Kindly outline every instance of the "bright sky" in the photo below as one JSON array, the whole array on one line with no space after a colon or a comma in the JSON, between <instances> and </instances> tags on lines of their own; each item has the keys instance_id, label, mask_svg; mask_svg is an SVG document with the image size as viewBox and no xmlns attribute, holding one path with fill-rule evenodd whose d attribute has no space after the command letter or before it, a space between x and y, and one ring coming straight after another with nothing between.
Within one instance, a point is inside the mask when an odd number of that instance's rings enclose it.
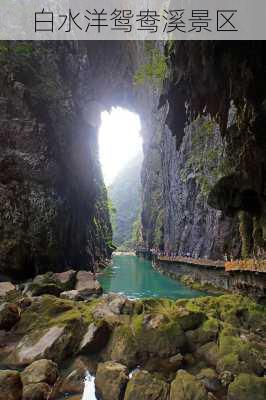
<instances>
[{"instance_id":1,"label":"bright sky","mask_svg":"<svg viewBox=\"0 0 266 400\"><path fill-rule=\"evenodd\" d=\"M119 172L119 171L123 169L129 161L142 151L142 140L140 135L141 127L140 119L138 115L119 107L112 108L110 112L102 112L101 117L101 124L99 132L99 151L103 174L106 185L110 185Z\"/></svg>"}]
</instances>

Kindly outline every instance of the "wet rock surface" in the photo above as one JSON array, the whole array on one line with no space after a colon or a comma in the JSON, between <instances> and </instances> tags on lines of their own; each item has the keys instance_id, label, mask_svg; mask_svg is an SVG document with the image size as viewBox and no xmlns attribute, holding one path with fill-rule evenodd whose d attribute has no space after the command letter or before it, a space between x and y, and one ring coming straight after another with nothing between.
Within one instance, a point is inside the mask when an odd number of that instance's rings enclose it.
<instances>
[{"instance_id":1,"label":"wet rock surface","mask_svg":"<svg viewBox=\"0 0 266 400\"><path fill-rule=\"evenodd\" d=\"M132 377L127 385L124 400L134 400L140 398L144 400L168 400L169 389L169 385L161 379L154 376L147 371L143 370L138 371L134 372Z\"/></svg>"},{"instance_id":2,"label":"wet rock surface","mask_svg":"<svg viewBox=\"0 0 266 400\"><path fill-rule=\"evenodd\" d=\"M0 282L0 298L3 297L5 297L8 293L13 291L16 290L15 284L14 286L11 282Z\"/></svg>"},{"instance_id":3,"label":"wet rock surface","mask_svg":"<svg viewBox=\"0 0 266 400\"><path fill-rule=\"evenodd\" d=\"M8 303L4 303L0 305L0 330L2 329L7 331L9 330L19 321L20 317L20 310L16 304Z\"/></svg>"},{"instance_id":4,"label":"wet rock surface","mask_svg":"<svg viewBox=\"0 0 266 400\"><path fill-rule=\"evenodd\" d=\"M21 381L19 372L15 371L7 370L3 370L1 371L0 372L0 399L3 400L21 400L22 396L22 383Z\"/></svg>"},{"instance_id":5,"label":"wet rock surface","mask_svg":"<svg viewBox=\"0 0 266 400\"><path fill-rule=\"evenodd\" d=\"M128 381L128 371L127 367L121 364L114 362L107 362L99 364L97 369L95 382L96 388L96 392L101 400L110 400L115 399L122 400L124 396L124 392Z\"/></svg>"},{"instance_id":6,"label":"wet rock surface","mask_svg":"<svg viewBox=\"0 0 266 400\"><path fill-rule=\"evenodd\" d=\"M131 301L120 295L110 294L88 302L66 300L48 294L30 298L30 302L21 312L21 317L4 336L0 357L0 365L5 365L22 372L15 372L15 379L19 380L23 386L23 396L28 399L45 399L49 391L57 399L66 393L80 395L83 389L84 379L87 371L96 376L96 385L99 399L130 399L139 398L140 393L148 399L167 398L185 400L225 399L240 400L244 399L261 400L265 381L265 307L257 304L246 297L235 295L225 295L217 297L206 297L189 300L146 299ZM136 371L129 375L129 371L137 367ZM27 297L22 297L24 302Z\"/></svg>"},{"instance_id":7,"label":"wet rock surface","mask_svg":"<svg viewBox=\"0 0 266 400\"><path fill-rule=\"evenodd\" d=\"M23 385L33 384L38 383L44 382L48 384L53 385L56 381L59 374L57 364L51 361L52 360L43 359L34 362L26 368L25 368L21 374L21 378Z\"/></svg>"},{"instance_id":8,"label":"wet rock surface","mask_svg":"<svg viewBox=\"0 0 266 400\"><path fill-rule=\"evenodd\" d=\"M170 393L170 400L208 400L207 392L202 384L196 380L194 376L185 371L181 370L177 373L176 377L171 384Z\"/></svg>"},{"instance_id":9,"label":"wet rock surface","mask_svg":"<svg viewBox=\"0 0 266 400\"><path fill-rule=\"evenodd\" d=\"M50 386L46 383L34 383L36 384L32 384L26 385L23 389L23 400L47 400L51 394L51 390Z\"/></svg>"}]
</instances>

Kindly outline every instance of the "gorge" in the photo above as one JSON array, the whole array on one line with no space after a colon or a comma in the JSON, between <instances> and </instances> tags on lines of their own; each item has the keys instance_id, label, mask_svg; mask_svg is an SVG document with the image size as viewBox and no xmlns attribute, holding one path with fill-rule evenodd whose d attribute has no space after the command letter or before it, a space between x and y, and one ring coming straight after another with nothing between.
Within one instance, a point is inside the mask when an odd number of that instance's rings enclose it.
<instances>
[{"instance_id":1,"label":"gorge","mask_svg":"<svg viewBox=\"0 0 266 400\"><path fill-rule=\"evenodd\" d=\"M266 219L266 73L265 42L181 41L156 42L150 41L58 41L10 42L2 41L0 48L0 297L0 400L16 400L81 399L86 371L95 376L96 397L100 400L264 400L266 393L265 291ZM226 272L211 272L225 293L218 296L202 296L185 288L192 296L171 296L165 289L163 296L125 296L120 293L102 293L100 272L106 268L115 249L106 187L103 179L99 157L98 135L101 112L119 106L138 114L142 124L143 158L141 173L141 199L136 246L158 256L179 257L228 262L241 287L225 287ZM204 270L181 266L193 281L206 281ZM173 273L171 263L163 266L168 274ZM168 287L178 285L172 280Z\"/></svg>"}]
</instances>

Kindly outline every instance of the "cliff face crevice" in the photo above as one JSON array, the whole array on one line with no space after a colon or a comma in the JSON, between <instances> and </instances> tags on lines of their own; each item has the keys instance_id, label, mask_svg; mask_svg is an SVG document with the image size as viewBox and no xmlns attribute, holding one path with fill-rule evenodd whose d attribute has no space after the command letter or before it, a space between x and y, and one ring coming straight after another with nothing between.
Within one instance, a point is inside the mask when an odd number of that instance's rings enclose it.
<instances>
[{"instance_id":1,"label":"cliff face crevice","mask_svg":"<svg viewBox=\"0 0 266 400\"><path fill-rule=\"evenodd\" d=\"M1 67L0 86L1 97L0 134L0 200L1 204L0 217L0 273L17 278L27 277L49 270L61 270L69 266L76 268L91 268L94 263L110 256L112 249L112 235L107 206L107 197L98 157L98 145L97 136L101 111L115 105L134 107L134 101L132 91L132 78L134 65L131 53L138 51L135 43L130 44L114 42L105 45L94 42L29 42L21 44L13 42L4 44L0 56Z\"/></svg>"},{"instance_id":2,"label":"cliff face crevice","mask_svg":"<svg viewBox=\"0 0 266 400\"><path fill-rule=\"evenodd\" d=\"M175 42L168 57L169 77L165 82L159 105L167 109L164 119L161 123L163 127L160 137L160 147L162 152L159 179L156 187L150 187L149 191L154 194L161 190L163 194L156 204L163 210L159 229L154 221L152 227L145 222L156 220L158 206L151 209L149 202L144 202L144 237L148 246L157 246L182 255L190 254L194 256L221 258L225 253L245 257L265 254L265 177L265 128L266 124L265 115L265 47L264 43L244 42L189 42ZM145 234L151 231L161 231L159 241ZM147 157L151 157L151 151L147 151Z\"/></svg>"},{"instance_id":3,"label":"cliff face crevice","mask_svg":"<svg viewBox=\"0 0 266 400\"><path fill-rule=\"evenodd\" d=\"M263 43L175 42L168 59L169 75L163 87L154 87L147 82L141 87L134 86L134 76L139 67L147 62L144 43L140 42L90 42L50 42L4 43L0 50L0 149L0 272L15 277L25 277L49 270L62 270L69 266L76 268L91 268L95 262L110 256L112 249L112 236L107 207L107 198L98 157L97 133L100 121L100 112L114 106L121 106L139 113L142 122L144 157L142 172L142 230L144 243L150 247L156 246L183 255L217 258L223 257L225 253L247 256L265 253L266 224L265 163L265 124L266 120L265 95L265 51Z\"/></svg>"}]
</instances>

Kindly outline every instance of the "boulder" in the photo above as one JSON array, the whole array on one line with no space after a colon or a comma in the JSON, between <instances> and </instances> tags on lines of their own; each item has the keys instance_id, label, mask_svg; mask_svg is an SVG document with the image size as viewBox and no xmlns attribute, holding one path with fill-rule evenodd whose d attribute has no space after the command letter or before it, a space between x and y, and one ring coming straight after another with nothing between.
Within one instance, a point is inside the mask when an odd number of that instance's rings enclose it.
<instances>
[{"instance_id":1,"label":"boulder","mask_svg":"<svg viewBox=\"0 0 266 400\"><path fill-rule=\"evenodd\" d=\"M25 285L24 292L32 296L39 296L44 294L48 294L56 296L59 296L61 292L70 290L74 289L75 283L76 271L72 270L69 270L61 273L57 273L47 272L46 274L38 275L33 279L33 281Z\"/></svg>"},{"instance_id":2,"label":"boulder","mask_svg":"<svg viewBox=\"0 0 266 400\"><path fill-rule=\"evenodd\" d=\"M32 303L21 315L21 319L16 325L16 334L19 341L15 349L8 357L7 362L13 365L26 366L39 359L49 359L60 364L68 357L77 354L80 342L89 323L92 319L91 314L91 305L82 304L60 299L61 298L47 295L32 298Z\"/></svg>"},{"instance_id":3,"label":"boulder","mask_svg":"<svg viewBox=\"0 0 266 400\"><path fill-rule=\"evenodd\" d=\"M186 339L183 331L178 322L174 321L170 321L162 315L146 315L142 314L133 316L130 323L116 327L106 348L106 359L110 359L126 365L130 368L136 367L140 362L144 363L151 358L159 358L164 359L174 356L182 350L186 344Z\"/></svg>"},{"instance_id":4,"label":"boulder","mask_svg":"<svg viewBox=\"0 0 266 400\"><path fill-rule=\"evenodd\" d=\"M78 273L74 270L71 269L64 272L58 273L54 273L53 276L55 279L55 280L59 282L61 286L64 290L70 290L74 288L75 284L76 273Z\"/></svg>"},{"instance_id":5,"label":"boulder","mask_svg":"<svg viewBox=\"0 0 266 400\"><path fill-rule=\"evenodd\" d=\"M106 322L102 321L97 326L95 323L91 323L88 328L80 344L79 351L81 353L95 353L101 350L106 344L109 338L109 335L110 331L108 326Z\"/></svg>"},{"instance_id":6,"label":"boulder","mask_svg":"<svg viewBox=\"0 0 266 400\"><path fill-rule=\"evenodd\" d=\"M22 311L26 310L32 303L32 299L29 297L25 297L21 298L18 302L18 305Z\"/></svg>"},{"instance_id":7,"label":"boulder","mask_svg":"<svg viewBox=\"0 0 266 400\"><path fill-rule=\"evenodd\" d=\"M75 369L72 371L63 378L61 380L56 390L56 394L61 396L65 395L65 393L77 394L81 394L84 388L84 380L86 373L87 372L79 369Z\"/></svg>"},{"instance_id":8,"label":"boulder","mask_svg":"<svg viewBox=\"0 0 266 400\"><path fill-rule=\"evenodd\" d=\"M167 376L171 373L175 373L182 365L184 360L183 356L179 353L169 358L156 358L150 357L144 365L145 370L149 371L150 372L159 372L166 376Z\"/></svg>"},{"instance_id":9,"label":"boulder","mask_svg":"<svg viewBox=\"0 0 266 400\"><path fill-rule=\"evenodd\" d=\"M244 374L244 373L237 376L233 382L229 384L228 391L228 395L227 400L265 400L266 396L266 377L258 377L252 374Z\"/></svg>"},{"instance_id":10,"label":"boulder","mask_svg":"<svg viewBox=\"0 0 266 400\"><path fill-rule=\"evenodd\" d=\"M96 307L93 314L95 319L107 318L106 319L122 315L132 315L134 308L134 302L129 300L126 296L114 293L110 293L103 296L100 302Z\"/></svg>"},{"instance_id":11,"label":"boulder","mask_svg":"<svg viewBox=\"0 0 266 400\"><path fill-rule=\"evenodd\" d=\"M192 375L183 370L179 370L177 374L175 379L172 381L170 391L170 400L208 400L208 395L206 390L202 384Z\"/></svg>"},{"instance_id":12,"label":"boulder","mask_svg":"<svg viewBox=\"0 0 266 400\"><path fill-rule=\"evenodd\" d=\"M19 372L15 371L7 370L3 370L1 371L0 372L0 400L21 400L22 396L22 384Z\"/></svg>"},{"instance_id":13,"label":"boulder","mask_svg":"<svg viewBox=\"0 0 266 400\"><path fill-rule=\"evenodd\" d=\"M132 376L127 385L124 400L134 400L138 399L145 400L167 400L169 393L169 385L162 380L154 376L147 371L143 370L139 370L134 372Z\"/></svg>"},{"instance_id":14,"label":"boulder","mask_svg":"<svg viewBox=\"0 0 266 400\"><path fill-rule=\"evenodd\" d=\"M20 317L20 311L17 305L16 304L8 303L4 303L0 305L0 331L1 329L5 330L9 330L19 321Z\"/></svg>"},{"instance_id":15,"label":"boulder","mask_svg":"<svg viewBox=\"0 0 266 400\"><path fill-rule=\"evenodd\" d=\"M104 299L105 303L107 304L110 311L117 315L126 314L124 315L129 315L133 313L134 306L134 302L129 300L126 296L114 293L109 293L111 294L106 295Z\"/></svg>"},{"instance_id":16,"label":"boulder","mask_svg":"<svg viewBox=\"0 0 266 400\"><path fill-rule=\"evenodd\" d=\"M9 356L8 361L11 364L24 366L28 365L37 360L45 358L50 359L58 363L60 363L73 353L75 347L77 347L80 339L79 335L80 333L80 326L78 325L73 325L53 326L45 330L38 332L34 331L29 334L24 336L17 346L13 353ZM78 335L74 334L77 330Z\"/></svg>"},{"instance_id":17,"label":"boulder","mask_svg":"<svg viewBox=\"0 0 266 400\"><path fill-rule=\"evenodd\" d=\"M58 377L59 373L58 369L57 364L50 360L44 359L36 361L31 364L26 368L24 370L21 374L21 379L24 386L30 384L32 384L44 382L52 386L56 381Z\"/></svg>"},{"instance_id":18,"label":"boulder","mask_svg":"<svg viewBox=\"0 0 266 400\"><path fill-rule=\"evenodd\" d=\"M43 383L30 384L23 387L23 399L21 400L48 400L50 397L51 391L51 387L46 383L41 382Z\"/></svg>"},{"instance_id":19,"label":"boulder","mask_svg":"<svg viewBox=\"0 0 266 400\"><path fill-rule=\"evenodd\" d=\"M16 290L15 284L14 286L11 282L0 282L0 298L3 297L5 297L8 293Z\"/></svg>"},{"instance_id":20,"label":"boulder","mask_svg":"<svg viewBox=\"0 0 266 400\"><path fill-rule=\"evenodd\" d=\"M91 299L99 296L102 292L102 288L98 281L96 280L94 275L90 272L86 271L80 271L75 275L76 280L76 284L72 290L64 290L60 295L61 298L76 301L82 301Z\"/></svg>"},{"instance_id":21,"label":"boulder","mask_svg":"<svg viewBox=\"0 0 266 400\"><path fill-rule=\"evenodd\" d=\"M90 291L82 290L77 290L73 289L75 290L65 291L60 294L60 298L69 300L74 301L80 301L93 300L91 299L96 298L100 295L98 294L91 294L91 292Z\"/></svg>"},{"instance_id":22,"label":"boulder","mask_svg":"<svg viewBox=\"0 0 266 400\"><path fill-rule=\"evenodd\" d=\"M40 338L36 338L36 333L34 332L31 334L24 336L17 346L14 356L18 364L23 365L27 365L38 359L47 358L52 358L53 353L56 349L57 342L61 341L64 333L64 326L54 326L42 332L39 337Z\"/></svg>"},{"instance_id":23,"label":"boulder","mask_svg":"<svg viewBox=\"0 0 266 400\"><path fill-rule=\"evenodd\" d=\"M91 294L101 294L102 292L102 288L98 281L95 278L94 274L90 272L86 271L79 271L76 276L76 284L74 289L80 291L84 291Z\"/></svg>"},{"instance_id":24,"label":"boulder","mask_svg":"<svg viewBox=\"0 0 266 400\"><path fill-rule=\"evenodd\" d=\"M222 385L220 381L217 376L216 372L213 369L209 368L204 368L206 369L202 369L198 375L197 373L197 379L199 379L206 389L207 391L214 392L218 392L222 390Z\"/></svg>"},{"instance_id":25,"label":"boulder","mask_svg":"<svg viewBox=\"0 0 266 400\"><path fill-rule=\"evenodd\" d=\"M46 294L54 295L55 296L59 296L59 295L64 289L58 280L55 278L53 273L49 272L48 273L40 275L38 275L34 278L32 282L26 284L23 293L32 296L40 296Z\"/></svg>"},{"instance_id":26,"label":"boulder","mask_svg":"<svg viewBox=\"0 0 266 400\"><path fill-rule=\"evenodd\" d=\"M57 380L53 394L56 399L63 397L66 393L79 394L83 393L84 387L84 379L88 370L95 375L97 367L96 361L87 358L79 355L69 367L67 373L63 376Z\"/></svg>"},{"instance_id":27,"label":"boulder","mask_svg":"<svg viewBox=\"0 0 266 400\"><path fill-rule=\"evenodd\" d=\"M204 360L207 364L211 366L216 367L217 364L219 359L219 352L218 345L214 342L210 342L198 348L196 352L197 356Z\"/></svg>"},{"instance_id":28,"label":"boulder","mask_svg":"<svg viewBox=\"0 0 266 400\"><path fill-rule=\"evenodd\" d=\"M205 317L204 313L200 312L193 312L187 309L186 307L182 306L177 302L177 306L176 310L178 321L180 325L184 331L193 330L199 327L206 317Z\"/></svg>"},{"instance_id":29,"label":"boulder","mask_svg":"<svg viewBox=\"0 0 266 400\"><path fill-rule=\"evenodd\" d=\"M97 396L102 400L122 400L128 379L128 370L125 366L115 362L107 362L99 364L97 369L95 383Z\"/></svg>"},{"instance_id":30,"label":"boulder","mask_svg":"<svg viewBox=\"0 0 266 400\"><path fill-rule=\"evenodd\" d=\"M209 318L208 320L204 321L202 325L196 329L187 331L186 334L188 341L189 346L192 351L193 351L198 347L212 341L216 341L219 331L219 323L217 319L213 318Z\"/></svg>"}]
</instances>

